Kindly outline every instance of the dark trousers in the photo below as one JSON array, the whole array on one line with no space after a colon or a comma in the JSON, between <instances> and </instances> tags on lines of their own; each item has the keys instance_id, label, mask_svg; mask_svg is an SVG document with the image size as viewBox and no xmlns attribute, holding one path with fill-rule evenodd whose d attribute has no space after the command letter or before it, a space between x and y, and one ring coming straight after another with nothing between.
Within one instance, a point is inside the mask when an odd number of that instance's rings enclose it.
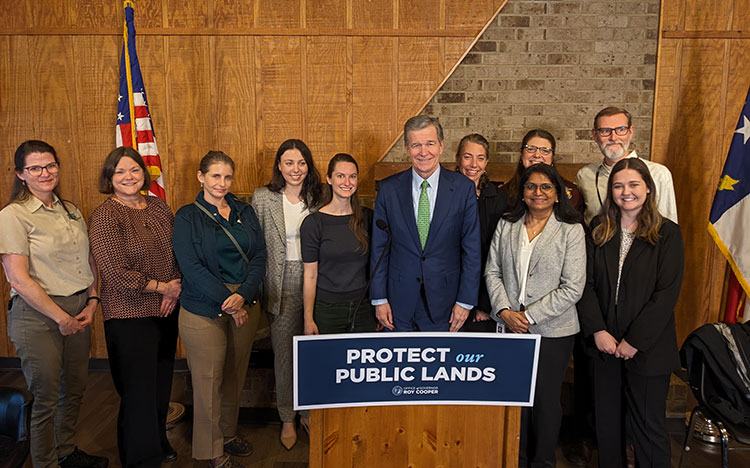
<instances>
[{"instance_id":1,"label":"dark trousers","mask_svg":"<svg viewBox=\"0 0 750 468\"><path fill-rule=\"evenodd\" d=\"M393 316L394 330L398 332L415 331L449 331L450 327L450 322L446 321L442 323L436 323L434 322L427 303L426 292L423 284L420 288L420 294L416 302L415 309L411 316L403 316L395 311L392 311Z\"/></svg>"},{"instance_id":2,"label":"dark trousers","mask_svg":"<svg viewBox=\"0 0 750 468\"><path fill-rule=\"evenodd\" d=\"M116 389L121 398L117 423L117 438L120 461L123 467L159 467L161 458L172 450L166 435L166 421L169 405L177 337L177 321L178 313L176 309L170 316L163 318L156 317L125 319L112 319L105 321L104 326L112 378Z\"/></svg>"},{"instance_id":3,"label":"dark trousers","mask_svg":"<svg viewBox=\"0 0 750 468\"><path fill-rule=\"evenodd\" d=\"M669 438L666 428L666 400L669 384L669 376L643 376L628 371L622 360L607 356L603 358L592 358L593 365L596 429L600 468L621 468L626 465L625 446L625 426L634 447L636 466L643 468L670 467L670 447Z\"/></svg>"},{"instance_id":4,"label":"dark trousers","mask_svg":"<svg viewBox=\"0 0 750 468\"><path fill-rule=\"evenodd\" d=\"M555 448L557 443L562 416L562 408L560 399L562 383L573 348L574 335L558 338L541 338L539 357L533 408L523 407L521 417L519 460L519 467L555 467Z\"/></svg>"},{"instance_id":5,"label":"dark trousers","mask_svg":"<svg viewBox=\"0 0 750 468\"><path fill-rule=\"evenodd\" d=\"M585 352L585 345L583 333L578 333L575 337L575 341L573 350L574 370L573 398L574 410L573 420L574 426L571 436L572 442L585 440L592 441L594 437L593 379L591 358Z\"/></svg>"},{"instance_id":6,"label":"dark trousers","mask_svg":"<svg viewBox=\"0 0 750 468\"><path fill-rule=\"evenodd\" d=\"M354 332L372 332L376 331L377 322L375 318L373 307L366 298L361 303L354 318L354 310L357 301L349 301L337 303L330 303L318 300L315 301L313 317L320 334L345 333L349 332L351 321L355 318Z\"/></svg>"}]
</instances>

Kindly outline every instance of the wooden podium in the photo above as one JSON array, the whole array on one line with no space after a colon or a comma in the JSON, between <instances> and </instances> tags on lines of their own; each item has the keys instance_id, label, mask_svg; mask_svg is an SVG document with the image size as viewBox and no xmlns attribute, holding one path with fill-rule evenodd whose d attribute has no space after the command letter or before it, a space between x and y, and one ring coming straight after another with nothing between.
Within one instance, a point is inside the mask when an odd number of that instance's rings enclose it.
<instances>
[{"instance_id":1,"label":"wooden podium","mask_svg":"<svg viewBox=\"0 0 750 468\"><path fill-rule=\"evenodd\" d=\"M517 467L521 408L508 406L421 405L338 408L311 411L310 453L309 468L381 468L402 467L406 468Z\"/></svg>"}]
</instances>

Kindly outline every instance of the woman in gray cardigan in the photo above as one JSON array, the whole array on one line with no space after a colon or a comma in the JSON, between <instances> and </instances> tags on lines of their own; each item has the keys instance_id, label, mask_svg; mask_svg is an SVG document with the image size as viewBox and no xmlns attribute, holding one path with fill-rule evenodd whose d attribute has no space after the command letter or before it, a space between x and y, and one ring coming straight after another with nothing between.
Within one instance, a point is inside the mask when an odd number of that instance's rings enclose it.
<instances>
[{"instance_id":1,"label":"woman in gray cardigan","mask_svg":"<svg viewBox=\"0 0 750 468\"><path fill-rule=\"evenodd\" d=\"M292 365L292 336L303 334L303 267L300 249L300 226L307 215L318 207L321 195L320 177L309 149L301 140L290 139L282 143L276 153L271 181L267 186L259 188L253 194L252 205L256 212L264 232L268 255L262 300L262 308L266 311L270 325L274 360L277 400L277 407L282 423L280 442L289 451L296 443L297 437L294 423ZM301 424L305 429L309 428L309 417L304 413L301 417Z\"/></svg>"},{"instance_id":2,"label":"woman in gray cardigan","mask_svg":"<svg viewBox=\"0 0 750 468\"><path fill-rule=\"evenodd\" d=\"M564 190L564 183L554 167L544 164L537 164L527 168L520 179L518 193L522 195L512 210L501 219L497 226L490 249L485 271L486 283L492 305L493 317L507 332L540 334L541 341L533 407L522 409L519 467L536 466L555 466L555 450L562 414L560 395L563 377L572 352L575 334L580 330L575 305L583 293L586 277L586 255L584 231L580 221L580 215L572 206Z\"/></svg>"}]
</instances>

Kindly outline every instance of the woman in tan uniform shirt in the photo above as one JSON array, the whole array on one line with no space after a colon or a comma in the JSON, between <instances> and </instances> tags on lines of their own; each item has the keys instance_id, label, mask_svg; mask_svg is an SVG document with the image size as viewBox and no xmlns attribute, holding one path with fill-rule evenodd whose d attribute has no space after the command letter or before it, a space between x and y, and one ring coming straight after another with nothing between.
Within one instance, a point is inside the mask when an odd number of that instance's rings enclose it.
<instances>
[{"instance_id":1,"label":"woman in tan uniform shirt","mask_svg":"<svg viewBox=\"0 0 750 468\"><path fill-rule=\"evenodd\" d=\"M90 257L85 222L79 210L71 203L62 201L55 190L59 181L60 163L53 147L43 141L31 140L21 144L16 151L14 181L10 201L0 212L0 257L11 288L11 305L8 317L8 330L20 359L25 379L35 399L31 419L31 457L36 468L96 467L103 468L109 463L106 458L90 456L77 448L74 439L75 428L87 378L90 337L90 324L97 306L95 268Z\"/></svg>"}]
</instances>

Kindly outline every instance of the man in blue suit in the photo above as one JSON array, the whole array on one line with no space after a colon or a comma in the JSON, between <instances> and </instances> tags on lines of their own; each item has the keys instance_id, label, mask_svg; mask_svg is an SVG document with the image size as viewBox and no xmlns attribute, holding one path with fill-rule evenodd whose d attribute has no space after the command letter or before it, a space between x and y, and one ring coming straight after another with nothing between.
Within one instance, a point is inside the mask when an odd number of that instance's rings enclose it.
<instances>
[{"instance_id":1,"label":"man in blue suit","mask_svg":"<svg viewBox=\"0 0 750 468\"><path fill-rule=\"evenodd\" d=\"M436 118L424 115L409 118L404 127L405 149L412 162L412 168L380 181L375 207L374 219L386 221L392 235L392 241L372 279L370 295L379 321L386 329L398 331L458 331L477 301L481 267L480 237L475 184L463 175L441 168L439 160L444 148L442 127ZM376 228L372 234L371 266L375 264L387 245L387 232Z\"/></svg>"}]
</instances>

